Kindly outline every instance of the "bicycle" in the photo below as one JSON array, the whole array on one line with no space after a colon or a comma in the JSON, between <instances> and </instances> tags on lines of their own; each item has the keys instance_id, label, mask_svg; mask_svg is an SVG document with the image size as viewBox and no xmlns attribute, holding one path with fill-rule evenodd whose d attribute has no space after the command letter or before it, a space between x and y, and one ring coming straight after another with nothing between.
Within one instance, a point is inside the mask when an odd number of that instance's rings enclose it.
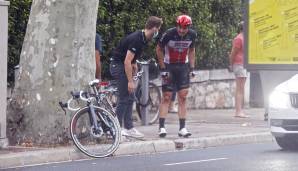
<instances>
[{"instance_id":1,"label":"bicycle","mask_svg":"<svg viewBox=\"0 0 298 171\"><path fill-rule=\"evenodd\" d=\"M76 111L71 120L70 125L70 134L73 141L75 145L80 151L88 156L96 158L100 158L108 156L113 154L118 148L120 143L121 135L121 130L120 125L117 118L113 112L113 110L108 108L109 107L105 102L106 92L102 91L98 91L96 87L99 83L99 80L94 80L88 83L93 92L86 92L82 91L78 92L71 92L72 97L68 101L67 103L59 102L59 104L66 114L65 107L72 111ZM71 107L72 101L75 100L80 100L86 102L85 106L79 108L75 108ZM106 109L100 106L108 107Z\"/></svg>"},{"instance_id":2,"label":"bicycle","mask_svg":"<svg viewBox=\"0 0 298 171\"><path fill-rule=\"evenodd\" d=\"M137 97L136 104L136 110L140 119L142 119L141 108L142 107L147 107L148 111L147 115L149 120L149 122L148 122L150 125L155 123L158 120L159 116L159 106L161 102L161 94L160 90L156 84L149 80L149 91L148 99L147 103L142 104L140 101L140 99L142 96L142 91L141 86L142 86L140 81L138 81L136 92L136 99ZM152 62L157 66L157 64L153 57L152 59L146 60L148 61L144 60L143 61L137 60L137 62L139 65L141 69L140 68L141 72L143 69L143 65L149 65L151 61ZM140 74L138 80L140 80L142 76L142 74Z\"/></svg>"}]
</instances>

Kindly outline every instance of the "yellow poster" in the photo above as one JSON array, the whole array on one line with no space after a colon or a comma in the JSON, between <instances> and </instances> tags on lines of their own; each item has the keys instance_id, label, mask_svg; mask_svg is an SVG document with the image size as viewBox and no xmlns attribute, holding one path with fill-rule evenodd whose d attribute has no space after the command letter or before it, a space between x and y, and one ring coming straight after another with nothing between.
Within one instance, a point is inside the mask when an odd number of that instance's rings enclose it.
<instances>
[{"instance_id":1,"label":"yellow poster","mask_svg":"<svg viewBox=\"0 0 298 171\"><path fill-rule=\"evenodd\" d=\"M298 0L249 0L249 28L248 33L249 37L249 49L248 64L298 64Z\"/></svg>"}]
</instances>

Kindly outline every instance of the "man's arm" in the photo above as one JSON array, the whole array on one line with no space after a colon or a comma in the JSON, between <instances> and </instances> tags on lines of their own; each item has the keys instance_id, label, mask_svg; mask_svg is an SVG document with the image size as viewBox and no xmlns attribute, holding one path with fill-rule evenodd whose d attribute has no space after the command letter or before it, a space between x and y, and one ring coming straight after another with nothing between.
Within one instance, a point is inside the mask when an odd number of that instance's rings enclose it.
<instances>
[{"instance_id":1,"label":"man's arm","mask_svg":"<svg viewBox=\"0 0 298 171\"><path fill-rule=\"evenodd\" d=\"M134 76L138 71L138 67L137 63L133 63L135 64L132 64L132 72Z\"/></svg>"},{"instance_id":2,"label":"man's arm","mask_svg":"<svg viewBox=\"0 0 298 171\"><path fill-rule=\"evenodd\" d=\"M128 50L126 55L124 63L125 71L127 77L128 83L128 90L130 93L133 92L134 88L133 77L132 78L133 71L132 64L131 64L133 59L134 59L135 54L129 50Z\"/></svg>"},{"instance_id":3,"label":"man's arm","mask_svg":"<svg viewBox=\"0 0 298 171\"><path fill-rule=\"evenodd\" d=\"M165 68L164 59L164 49L159 46L161 45L157 45L156 50L157 57L160 68L164 69Z\"/></svg>"},{"instance_id":4,"label":"man's arm","mask_svg":"<svg viewBox=\"0 0 298 171\"><path fill-rule=\"evenodd\" d=\"M101 61L100 60L101 56L99 51L97 50L95 50L95 55L96 67L95 78L97 79L101 79Z\"/></svg>"}]
</instances>

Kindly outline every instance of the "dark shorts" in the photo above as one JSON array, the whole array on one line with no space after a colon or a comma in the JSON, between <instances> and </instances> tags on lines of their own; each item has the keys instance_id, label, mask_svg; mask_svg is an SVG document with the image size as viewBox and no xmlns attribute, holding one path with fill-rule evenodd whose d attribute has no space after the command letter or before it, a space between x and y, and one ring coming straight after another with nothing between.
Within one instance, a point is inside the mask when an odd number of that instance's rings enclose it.
<instances>
[{"instance_id":1,"label":"dark shorts","mask_svg":"<svg viewBox=\"0 0 298 171\"><path fill-rule=\"evenodd\" d=\"M165 78L162 78L162 91L164 92L168 91L172 91L176 89L178 91L180 90L189 88L190 84L189 68L189 64L188 63L186 64L166 64L167 71L169 72L169 77Z\"/></svg>"}]
</instances>

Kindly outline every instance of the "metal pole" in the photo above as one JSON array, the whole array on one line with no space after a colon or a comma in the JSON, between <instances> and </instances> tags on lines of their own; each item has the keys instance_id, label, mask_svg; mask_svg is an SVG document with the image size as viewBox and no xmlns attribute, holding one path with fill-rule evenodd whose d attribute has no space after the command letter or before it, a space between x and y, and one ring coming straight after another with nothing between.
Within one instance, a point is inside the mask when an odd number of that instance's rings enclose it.
<instances>
[{"instance_id":1,"label":"metal pole","mask_svg":"<svg viewBox=\"0 0 298 171\"><path fill-rule=\"evenodd\" d=\"M6 116L7 96L7 56L8 28L8 10L9 2L7 1L0 0L0 66L0 96L0 144L0 148L5 148L8 144L8 142L6 136L6 125L7 127L6 120Z\"/></svg>"},{"instance_id":2,"label":"metal pole","mask_svg":"<svg viewBox=\"0 0 298 171\"><path fill-rule=\"evenodd\" d=\"M141 104L146 104L148 102L149 96L149 64L142 64L142 68L144 72L142 76L141 82L142 84L141 90L142 90ZM142 125L148 125L147 112L147 107L145 106L141 106L142 123Z\"/></svg>"}]
</instances>

